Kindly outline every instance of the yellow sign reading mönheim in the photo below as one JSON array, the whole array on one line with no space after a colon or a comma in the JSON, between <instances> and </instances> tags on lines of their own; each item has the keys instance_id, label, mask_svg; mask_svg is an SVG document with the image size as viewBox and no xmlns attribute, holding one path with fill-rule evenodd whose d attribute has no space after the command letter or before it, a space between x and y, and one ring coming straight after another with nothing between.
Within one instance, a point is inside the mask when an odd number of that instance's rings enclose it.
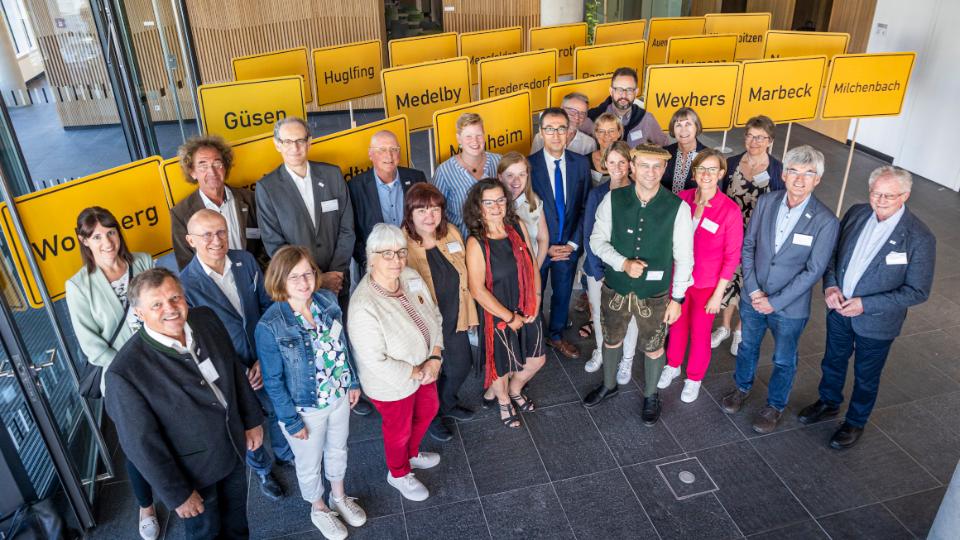
<instances>
[{"instance_id":1,"label":"yellow sign reading m\u00f6nheim","mask_svg":"<svg viewBox=\"0 0 960 540\"><path fill-rule=\"evenodd\" d=\"M396 136L401 148L400 165L405 166L410 166L409 153L410 146L408 125L406 116L400 115L364 125L359 127L337 132L317 139L313 139L308 154L309 160L331 163L339 167L347 181L369 169L371 165L368 154L371 137L379 131L390 131Z\"/></svg>"},{"instance_id":2,"label":"yellow sign reading m\u00f6nheim","mask_svg":"<svg viewBox=\"0 0 960 540\"><path fill-rule=\"evenodd\" d=\"M764 37L770 27L771 13L737 13L735 14L707 14L704 31L707 34L724 34L731 33L738 36L738 43L736 60L764 58Z\"/></svg>"},{"instance_id":3,"label":"yellow sign reading m\u00f6nheim","mask_svg":"<svg viewBox=\"0 0 960 540\"><path fill-rule=\"evenodd\" d=\"M643 39L646 27L646 19L606 23L596 25L594 37L594 45L613 43L625 41L635 41Z\"/></svg>"},{"instance_id":4,"label":"yellow sign reading m\u00f6nheim","mask_svg":"<svg viewBox=\"0 0 960 540\"><path fill-rule=\"evenodd\" d=\"M532 143L531 106L531 91L524 90L434 112L433 124L436 142L435 155L436 162L441 163L460 151L456 139L456 122L460 115L467 112L479 114L483 119L487 150L501 155L511 151L517 151L524 155L528 154Z\"/></svg>"},{"instance_id":5,"label":"yellow sign reading m\u00f6nheim","mask_svg":"<svg viewBox=\"0 0 960 540\"><path fill-rule=\"evenodd\" d=\"M471 84L476 84L479 80L479 62L486 59L517 54L523 52L523 36L522 27L516 26L507 28L464 33L459 35L459 55L469 57L471 64Z\"/></svg>"},{"instance_id":6,"label":"yellow sign reading m\u00f6nheim","mask_svg":"<svg viewBox=\"0 0 960 540\"><path fill-rule=\"evenodd\" d=\"M458 41L456 32L445 33L389 40L388 45L390 63L391 67L420 63L437 60L458 57Z\"/></svg>"},{"instance_id":7,"label":"yellow sign reading m\u00f6nheim","mask_svg":"<svg viewBox=\"0 0 960 540\"><path fill-rule=\"evenodd\" d=\"M471 101L471 92L469 75L470 65L467 56L385 69L381 72L384 104L387 118L403 114L407 116L410 130L428 129L431 125L433 112L439 110Z\"/></svg>"},{"instance_id":8,"label":"yellow sign reading m\u00f6nheim","mask_svg":"<svg viewBox=\"0 0 960 540\"><path fill-rule=\"evenodd\" d=\"M899 53L884 53L839 55L834 57L827 81L821 117L827 119L886 116L891 116L900 114L916 55L913 51Z\"/></svg>"},{"instance_id":9,"label":"yellow sign reading m\u00f6nheim","mask_svg":"<svg viewBox=\"0 0 960 540\"><path fill-rule=\"evenodd\" d=\"M761 114L769 117L775 122L792 122L816 119L821 93L824 68L827 63L826 56L818 56L778 59L748 60L743 63L735 126L744 126L750 118Z\"/></svg>"},{"instance_id":10,"label":"yellow sign reading m\u00f6nheim","mask_svg":"<svg viewBox=\"0 0 960 540\"><path fill-rule=\"evenodd\" d=\"M554 48L558 50L558 60L557 67L558 75L567 75L573 73L573 58L575 49L586 45L587 33L587 22L543 27L534 27L530 29L530 51Z\"/></svg>"},{"instance_id":11,"label":"yellow sign reading m\u00f6nheim","mask_svg":"<svg viewBox=\"0 0 960 540\"><path fill-rule=\"evenodd\" d=\"M547 49L488 59L479 62L480 74L479 82L481 99L513 93L525 89L530 91L532 111L538 111L547 107L547 91L550 85L557 81L557 73L558 53L556 49Z\"/></svg>"},{"instance_id":12,"label":"yellow sign reading m\u00f6nheim","mask_svg":"<svg viewBox=\"0 0 960 540\"><path fill-rule=\"evenodd\" d=\"M686 64L731 62L735 61L737 45L737 36L733 34L717 34L713 35L691 36L676 36L668 38L667 59L667 64Z\"/></svg>"},{"instance_id":13,"label":"yellow sign reading m\u00f6nheim","mask_svg":"<svg viewBox=\"0 0 960 540\"><path fill-rule=\"evenodd\" d=\"M382 55L380 39L315 49L312 51L317 97L317 105L324 105L341 102L381 93L381 79L379 74L382 69Z\"/></svg>"},{"instance_id":14,"label":"yellow sign reading m\u00f6nheim","mask_svg":"<svg viewBox=\"0 0 960 540\"><path fill-rule=\"evenodd\" d=\"M644 57L646 45L643 40L579 47L575 50L574 73L574 78L587 78L604 75L610 75L620 67L629 67L634 69L638 74L642 73L644 66ZM642 87L642 81L638 81L638 87Z\"/></svg>"},{"instance_id":15,"label":"yellow sign reading m\u00f6nheim","mask_svg":"<svg viewBox=\"0 0 960 540\"><path fill-rule=\"evenodd\" d=\"M719 64L666 65L647 66L647 89L644 102L647 112L652 113L662 128L667 127L674 112L681 107L690 107L696 110L704 130L724 130L732 127L734 115L741 67L741 63L723 63Z\"/></svg>"},{"instance_id":16,"label":"yellow sign reading m\u00f6nheim","mask_svg":"<svg viewBox=\"0 0 960 540\"><path fill-rule=\"evenodd\" d=\"M205 133L219 135L228 141L234 141L271 131L275 122L281 119L292 116L306 117L303 90L303 79L298 75L215 84L201 85L197 89L199 105Z\"/></svg>"},{"instance_id":17,"label":"yellow sign reading m\u00f6nheim","mask_svg":"<svg viewBox=\"0 0 960 540\"><path fill-rule=\"evenodd\" d=\"M550 107L560 107L564 96L575 92L580 93L588 97L590 107L595 107L609 97L611 81L609 76L598 76L585 79L578 79L560 82L550 85L548 92L548 102Z\"/></svg>"},{"instance_id":18,"label":"yellow sign reading m\u00f6nheim","mask_svg":"<svg viewBox=\"0 0 960 540\"><path fill-rule=\"evenodd\" d=\"M805 56L826 55L829 60L834 56L846 53L850 37L849 33L813 32L768 30L764 42L764 58L775 58Z\"/></svg>"},{"instance_id":19,"label":"yellow sign reading m\u00f6nheim","mask_svg":"<svg viewBox=\"0 0 960 540\"><path fill-rule=\"evenodd\" d=\"M65 281L78 271L82 265L78 241L75 234L76 218L82 210L91 206L100 206L110 211L117 219L130 252L145 252L157 257L171 251L170 219L160 180L160 159L155 156L16 198L15 201L30 247L22 246L16 234L8 205L4 203L0 208L0 224L29 303L34 307L42 307L42 298L37 281L30 270L25 249L31 249L47 289L53 301L65 296Z\"/></svg>"},{"instance_id":20,"label":"yellow sign reading m\u00f6nheim","mask_svg":"<svg viewBox=\"0 0 960 540\"><path fill-rule=\"evenodd\" d=\"M269 78L293 75L300 75L305 82L310 81L309 66L306 47L300 47L284 50L232 58L235 81ZM305 102L309 103L313 101L311 93L311 85L305 83L304 88Z\"/></svg>"},{"instance_id":21,"label":"yellow sign reading m\u00f6nheim","mask_svg":"<svg viewBox=\"0 0 960 540\"><path fill-rule=\"evenodd\" d=\"M666 62L668 39L674 36L704 35L705 17L676 17L674 18L654 18L650 19L647 41L646 61L647 65L662 64Z\"/></svg>"}]
</instances>

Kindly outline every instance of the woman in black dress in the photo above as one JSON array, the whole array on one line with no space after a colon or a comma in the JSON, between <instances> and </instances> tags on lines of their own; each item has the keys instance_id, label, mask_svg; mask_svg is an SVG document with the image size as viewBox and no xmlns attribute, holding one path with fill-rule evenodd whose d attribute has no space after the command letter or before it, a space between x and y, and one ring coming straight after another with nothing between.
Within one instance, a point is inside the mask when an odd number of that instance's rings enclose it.
<instances>
[{"instance_id":1,"label":"woman in black dress","mask_svg":"<svg viewBox=\"0 0 960 540\"><path fill-rule=\"evenodd\" d=\"M545 363L545 352L543 330L540 314L540 276L530 250L526 229L519 221L507 195L508 191L498 179L487 178L478 182L469 191L464 206L464 222L470 233L466 246L468 282L471 294L480 306L481 359L484 364L484 404L488 405L497 400L500 410L500 417L506 427L517 428L521 426L517 412L534 412L535 405L521 390Z\"/></svg>"}]
</instances>

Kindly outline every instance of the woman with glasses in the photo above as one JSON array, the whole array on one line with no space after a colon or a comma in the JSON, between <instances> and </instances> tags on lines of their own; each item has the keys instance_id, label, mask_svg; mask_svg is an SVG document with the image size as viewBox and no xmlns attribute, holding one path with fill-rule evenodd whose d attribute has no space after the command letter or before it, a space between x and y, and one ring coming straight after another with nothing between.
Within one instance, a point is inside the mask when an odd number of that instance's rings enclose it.
<instances>
[{"instance_id":1,"label":"woman with glasses","mask_svg":"<svg viewBox=\"0 0 960 540\"><path fill-rule=\"evenodd\" d=\"M536 268L527 231L520 222L507 196L508 191L497 178L489 178L479 181L469 192L464 208L465 223L471 232L467 242L467 267L470 292L482 309L480 320L482 360L484 364L484 406L490 406L495 402L499 404L500 419L509 429L522 427L517 412L534 412L535 404L523 392L524 387L545 363L545 345L540 312L540 275Z\"/></svg>"},{"instance_id":2,"label":"woman with glasses","mask_svg":"<svg viewBox=\"0 0 960 540\"><path fill-rule=\"evenodd\" d=\"M711 360L710 334L714 318L721 308L724 292L740 262L744 231L739 207L719 190L719 184L726 172L726 162L721 152L713 149L706 149L697 154L691 166L698 188L683 191L678 195L691 209L694 228L693 260L693 285L687 289L680 317L670 327L666 353L668 364L663 371L657 386L661 389L667 388L678 375L689 345L689 351L685 382L680 401L691 403L697 399L702 381Z\"/></svg>"},{"instance_id":3,"label":"woman with glasses","mask_svg":"<svg viewBox=\"0 0 960 540\"><path fill-rule=\"evenodd\" d=\"M504 155L497 168L497 175L500 181L508 188L517 216L523 223L527 230L527 237L532 241L530 246L536 262L536 267L540 268L547 255L547 250L549 246L549 234L541 200L534 191L530 179L530 164L526 157L518 152L512 151Z\"/></svg>"},{"instance_id":4,"label":"woman with glasses","mask_svg":"<svg viewBox=\"0 0 960 540\"><path fill-rule=\"evenodd\" d=\"M696 184L692 178L692 163L696 155L707 147L697 139L702 132L702 124L696 112L688 107L682 107L673 114L669 124L669 133L677 142L664 147L671 155L661 180L662 186L677 195L684 190L695 188Z\"/></svg>"},{"instance_id":5,"label":"woman with glasses","mask_svg":"<svg viewBox=\"0 0 960 540\"><path fill-rule=\"evenodd\" d=\"M623 131L623 127L619 118L614 113L602 113L594 123L594 135L600 147L590 155L591 159L591 177L593 188L609 180L605 164L606 152L614 142L622 139Z\"/></svg>"},{"instance_id":6,"label":"woman with glasses","mask_svg":"<svg viewBox=\"0 0 960 540\"><path fill-rule=\"evenodd\" d=\"M350 411L360 397L359 382L350 358L347 336L343 330L342 313L335 294L319 287L319 269L307 250L300 246L284 246L275 252L265 274L265 290L274 301L259 320L255 332L257 352L261 365L264 386L273 405L282 431L293 452L297 478L302 496L311 506L311 521L327 539L344 539L349 534L341 519L353 527L362 526L366 521L365 511L345 492L344 479L346 474ZM323 480L324 476L330 482L331 492L325 502Z\"/></svg>"}]
</instances>

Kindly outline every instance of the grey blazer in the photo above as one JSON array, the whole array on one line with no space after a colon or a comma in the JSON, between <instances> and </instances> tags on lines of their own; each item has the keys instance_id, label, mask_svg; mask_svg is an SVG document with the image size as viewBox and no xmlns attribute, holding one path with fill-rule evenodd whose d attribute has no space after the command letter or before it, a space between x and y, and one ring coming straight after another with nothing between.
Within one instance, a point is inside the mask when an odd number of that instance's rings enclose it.
<instances>
[{"instance_id":1,"label":"grey blazer","mask_svg":"<svg viewBox=\"0 0 960 540\"><path fill-rule=\"evenodd\" d=\"M354 220L349 191L340 169L328 163L310 162L310 173L312 177L316 222L311 222L309 213L293 180L283 164L262 178L256 185L256 203L262 241L267 252L271 257L283 245L299 245L308 248L322 272L337 271L347 274L355 243ZM336 200L336 208L323 212L323 203Z\"/></svg>"},{"instance_id":2,"label":"grey blazer","mask_svg":"<svg viewBox=\"0 0 960 540\"><path fill-rule=\"evenodd\" d=\"M742 253L743 287L740 302L749 302L750 293L759 290L767 294L769 301L776 312L785 318L809 318L812 288L821 278L827 267L836 242L839 222L835 215L812 194L803 214L779 251L775 253L776 220L779 207L787 191L778 191L765 194L760 197L744 238ZM809 246L797 242L797 234L812 237Z\"/></svg>"}]
</instances>

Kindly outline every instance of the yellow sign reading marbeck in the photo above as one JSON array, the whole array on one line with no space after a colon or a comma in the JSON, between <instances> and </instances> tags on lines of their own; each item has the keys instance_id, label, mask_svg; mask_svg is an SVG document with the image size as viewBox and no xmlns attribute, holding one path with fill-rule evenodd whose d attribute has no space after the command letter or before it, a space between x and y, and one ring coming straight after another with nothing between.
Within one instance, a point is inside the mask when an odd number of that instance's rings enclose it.
<instances>
[{"instance_id":1,"label":"yellow sign reading marbeck","mask_svg":"<svg viewBox=\"0 0 960 540\"><path fill-rule=\"evenodd\" d=\"M486 59L516 54L523 52L523 38L522 27L516 26L507 28L464 33L459 35L459 55L469 57L471 64L471 84L476 84L479 80L479 62Z\"/></svg>"},{"instance_id":2,"label":"yellow sign reading marbeck","mask_svg":"<svg viewBox=\"0 0 960 540\"><path fill-rule=\"evenodd\" d=\"M599 24L595 27L594 44L596 45L620 42L625 41L643 40L646 27L646 19L639 20L605 23Z\"/></svg>"},{"instance_id":3,"label":"yellow sign reading marbeck","mask_svg":"<svg viewBox=\"0 0 960 540\"><path fill-rule=\"evenodd\" d=\"M389 40L388 45L391 66L392 67L458 57L458 43L456 31L446 33Z\"/></svg>"},{"instance_id":4,"label":"yellow sign reading marbeck","mask_svg":"<svg viewBox=\"0 0 960 540\"><path fill-rule=\"evenodd\" d=\"M850 37L847 33L811 32L768 30L764 42L764 58L774 58L825 55L829 59L839 54L845 54Z\"/></svg>"},{"instance_id":5,"label":"yellow sign reading marbeck","mask_svg":"<svg viewBox=\"0 0 960 540\"><path fill-rule=\"evenodd\" d=\"M771 13L739 13L737 14L709 14L705 16L706 20L704 32L708 34L724 34L731 33L738 36L738 43L736 60L764 58L764 37L770 26Z\"/></svg>"},{"instance_id":6,"label":"yellow sign reading marbeck","mask_svg":"<svg viewBox=\"0 0 960 540\"><path fill-rule=\"evenodd\" d=\"M371 167L368 154L370 139L377 132L386 130L392 132L396 136L401 148L400 165L405 166L410 166L409 155L410 143L406 116L400 115L354 128L338 132L313 140L308 153L309 160L331 163L339 167L347 181Z\"/></svg>"},{"instance_id":7,"label":"yellow sign reading marbeck","mask_svg":"<svg viewBox=\"0 0 960 540\"><path fill-rule=\"evenodd\" d=\"M533 110L538 111L547 107L547 88L557 81L557 73L558 53L556 48L482 60L479 64L480 72L480 95L482 99L513 93L525 89L530 91Z\"/></svg>"},{"instance_id":8,"label":"yellow sign reading marbeck","mask_svg":"<svg viewBox=\"0 0 960 540\"><path fill-rule=\"evenodd\" d=\"M661 64L666 62L668 39L674 36L683 36L700 35L704 33L705 17L678 17L674 18L651 18L649 26L649 34L647 40L646 65Z\"/></svg>"},{"instance_id":9,"label":"yellow sign reading marbeck","mask_svg":"<svg viewBox=\"0 0 960 540\"><path fill-rule=\"evenodd\" d=\"M298 75L302 77L305 82L310 80L307 51L305 47L295 48L233 58L232 62L234 73L234 77L236 81L278 77L283 76ZM310 85L304 84L305 102L310 103L313 99Z\"/></svg>"},{"instance_id":10,"label":"yellow sign reading marbeck","mask_svg":"<svg viewBox=\"0 0 960 540\"><path fill-rule=\"evenodd\" d=\"M609 44L579 47L575 51L574 78L587 78L604 75L610 75L620 67L631 67L639 73L643 72L646 43L642 40ZM638 86L642 88L642 81L638 81Z\"/></svg>"},{"instance_id":11,"label":"yellow sign reading marbeck","mask_svg":"<svg viewBox=\"0 0 960 540\"><path fill-rule=\"evenodd\" d=\"M530 51L554 48L558 50L558 75L567 75L573 73L573 58L575 49L586 45L587 33L587 22L544 27L534 27L530 29Z\"/></svg>"},{"instance_id":12,"label":"yellow sign reading marbeck","mask_svg":"<svg viewBox=\"0 0 960 540\"><path fill-rule=\"evenodd\" d=\"M317 105L324 105L341 102L380 93L381 89L379 73L382 69L382 56L380 39L322 48L312 50L317 96Z\"/></svg>"},{"instance_id":13,"label":"yellow sign reading marbeck","mask_svg":"<svg viewBox=\"0 0 960 540\"><path fill-rule=\"evenodd\" d=\"M242 139L272 130L275 122L286 117L297 116L302 118L306 117L303 90L303 79L299 76L287 76L274 78L205 85L198 86L199 105L205 133L220 135L229 142Z\"/></svg>"},{"instance_id":14,"label":"yellow sign reading marbeck","mask_svg":"<svg viewBox=\"0 0 960 540\"><path fill-rule=\"evenodd\" d=\"M768 116L775 122L789 122L809 120L816 118L821 93L823 72L827 62L826 56L757 60L744 61L735 124L742 127L751 117L762 114Z\"/></svg>"},{"instance_id":15,"label":"yellow sign reading marbeck","mask_svg":"<svg viewBox=\"0 0 960 540\"><path fill-rule=\"evenodd\" d=\"M724 130L732 127L741 67L739 63L668 65L649 66L647 70L647 90L644 101L647 112L652 113L662 128L666 128L673 113L681 107L691 107L695 109L700 119L704 130Z\"/></svg>"},{"instance_id":16,"label":"yellow sign reading marbeck","mask_svg":"<svg viewBox=\"0 0 960 540\"><path fill-rule=\"evenodd\" d=\"M433 113L439 110L471 101L469 73L470 66L468 57L459 57L450 59L385 69L381 72L384 104L387 117L404 114L408 117L410 130L426 129L431 126Z\"/></svg>"},{"instance_id":17,"label":"yellow sign reading marbeck","mask_svg":"<svg viewBox=\"0 0 960 540\"><path fill-rule=\"evenodd\" d=\"M81 268L82 264L75 230L77 215L85 208L98 205L107 209L117 218L129 250L137 252L145 252L157 257L171 251L170 220L160 180L160 161L157 156L135 162L16 198L15 202L30 246L26 247L21 244L16 234L7 204L0 205L0 224L19 276L31 307L42 307L42 298L38 284L29 268L26 256L27 248L32 251L52 301L65 295L65 281Z\"/></svg>"},{"instance_id":18,"label":"yellow sign reading marbeck","mask_svg":"<svg viewBox=\"0 0 960 540\"><path fill-rule=\"evenodd\" d=\"M667 64L687 64L733 62L736 56L738 37L734 34L717 34L715 35L691 36L676 36L668 38L667 59Z\"/></svg>"},{"instance_id":19,"label":"yellow sign reading marbeck","mask_svg":"<svg viewBox=\"0 0 960 540\"><path fill-rule=\"evenodd\" d=\"M833 60L826 86L825 95L821 117L825 119L882 116L888 116L900 114L916 54L912 52L890 53L838 55Z\"/></svg>"},{"instance_id":20,"label":"yellow sign reading marbeck","mask_svg":"<svg viewBox=\"0 0 960 540\"><path fill-rule=\"evenodd\" d=\"M595 107L609 97L610 81L610 76L598 76L585 79L578 79L560 82L550 85L548 91L549 107L560 107L564 96L576 92L587 96L589 100L589 107Z\"/></svg>"},{"instance_id":21,"label":"yellow sign reading marbeck","mask_svg":"<svg viewBox=\"0 0 960 540\"><path fill-rule=\"evenodd\" d=\"M529 153L532 139L531 110L531 91L525 90L505 95L499 96L439 111L434 114L433 125L436 138L435 159L439 164L460 151L456 138L456 122L460 115L467 112L479 114L483 119L486 141L486 150L501 154L511 151L517 151L524 155Z\"/></svg>"}]
</instances>

